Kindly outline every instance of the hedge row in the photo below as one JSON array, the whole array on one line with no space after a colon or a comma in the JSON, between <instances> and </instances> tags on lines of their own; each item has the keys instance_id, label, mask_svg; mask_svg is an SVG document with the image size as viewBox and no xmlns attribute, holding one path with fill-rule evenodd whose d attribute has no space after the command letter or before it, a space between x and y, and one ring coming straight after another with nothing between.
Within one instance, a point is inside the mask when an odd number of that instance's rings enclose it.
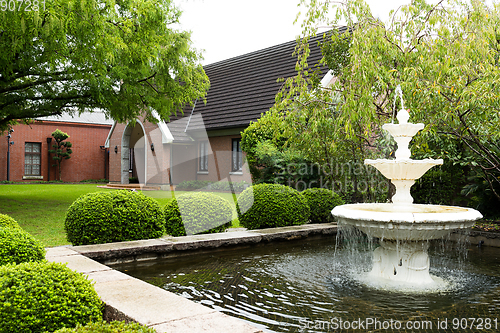
<instances>
[{"instance_id":1,"label":"hedge row","mask_svg":"<svg viewBox=\"0 0 500 333\"><path fill-rule=\"evenodd\" d=\"M234 182L222 181L218 182L206 181L195 180L193 181L184 181L180 183L180 184L176 186L176 190L187 190L187 191L203 189L205 188L208 190L219 191L223 191L240 192L244 190L251 185L244 181L238 182Z\"/></svg>"},{"instance_id":2,"label":"hedge row","mask_svg":"<svg viewBox=\"0 0 500 333\"><path fill-rule=\"evenodd\" d=\"M233 210L231 203L217 195L209 192L198 192L186 193L175 198L162 209L155 200L147 197L140 192L117 190L119 191L90 193L80 197L68 208L65 225L68 240L74 245L83 245L156 238L161 237L165 232L172 236L180 236L206 233L223 232L231 225ZM277 184L258 184L248 188L240 194L236 207L240 224L249 229L277 227L303 224L308 222L321 223L333 221L331 211L335 206L343 203L338 195L327 189L309 189L301 193L290 187Z\"/></svg>"},{"instance_id":3,"label":"hedge row","mask_svg":"<svg viewBox=\"0 0 500 333\"><path fill-rule=\"evenodd\" d=\"M334 221L330 211L337 205L343 204L342 199L335 193L327 189L320 188L307 190L301 193L290 187L277 184L259 184L251 187L244 191L238 199L237 210L240 223L245 227L249 229L254 229L298 225L309 222L316 223L322 223Z\"/></svg>"}]
</instances>

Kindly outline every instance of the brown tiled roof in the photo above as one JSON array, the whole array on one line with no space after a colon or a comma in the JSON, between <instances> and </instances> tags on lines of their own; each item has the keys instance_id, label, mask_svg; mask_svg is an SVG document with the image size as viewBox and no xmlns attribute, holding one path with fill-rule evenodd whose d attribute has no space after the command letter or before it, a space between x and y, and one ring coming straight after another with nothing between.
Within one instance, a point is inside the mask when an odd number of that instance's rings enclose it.
<instances>
[{"instance_id":1,"label":"brown tiled roof","mask_svg":"<svg viewBox=\"0 0 500 333\"><path fill-rule=\"evenodd\" d=\"M284 82L277 82L277 79L296 76L296 68L297 56L293 54L297 44L295 40L289 42L236 57L205 66L204 69L210 80L211 85L206 97L207 103L198 100L193 114L202 114L205 127L208 131L214 130L249 126L250 121L256 121L262 114L270 109L275 104L275 97ZM309 45L311 50L308 62L311 69L317 66L322 57L321 50L317 43L322 39L323 33L310 40ZM187 132L199 128L200 124L196 121L190 121ZM186 107L183 114L189 117L192 112L192 107ZM327 67L320 67L323 75L327 73Z\"/></svg>"}]
</instances>

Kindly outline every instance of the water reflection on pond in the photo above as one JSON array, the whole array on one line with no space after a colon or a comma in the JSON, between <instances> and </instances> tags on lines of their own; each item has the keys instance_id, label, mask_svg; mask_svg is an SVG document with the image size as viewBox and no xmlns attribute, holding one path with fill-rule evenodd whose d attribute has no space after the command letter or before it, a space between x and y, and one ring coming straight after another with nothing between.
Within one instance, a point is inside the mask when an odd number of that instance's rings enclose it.
<instances>
[{"instance_id":1,"label":"water reflection on pond","mask_svg":"<svg viewBox=\"0 0 500 333\"><path fill-rule=\"evenodd\" d=\"M444 252L442 243L433 244L430 249L431 273L450 282L448 287L431 293L390 291L367 287L357 279L370 269L371 252L368 248L359 250L353 264L351 253L340 246L335 254L335 237L319 239L268 244L247 248L240 248L163 260L115 265L113 268L225 313L248 321L267 332L333 332L341 325L345 328L362 325L358 331L443 332L445 323L449 331L463 331L463 325L469 325L469 332L500 331L500 249L471 246L465 256L451 247ZM481 318L472 323L470 319L459 321L463 318ZM410 329L405 329L407 325L415 325ZM366 327L370 322L374 326Z\"/></svg>"}]
</instances>

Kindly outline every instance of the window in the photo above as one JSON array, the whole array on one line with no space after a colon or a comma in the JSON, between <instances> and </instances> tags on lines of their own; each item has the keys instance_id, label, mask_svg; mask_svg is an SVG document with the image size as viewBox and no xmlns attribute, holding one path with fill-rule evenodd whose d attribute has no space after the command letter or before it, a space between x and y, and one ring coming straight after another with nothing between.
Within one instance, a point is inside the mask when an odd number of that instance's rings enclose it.
<instances>
[{"instance_id":1,"label":"window","mask_svg":"<svg viewBox=\"0 0 500 333\"><path fill-rule=\"evenodd\" d=\"M233 139L232 142L232 170L233 172L242 171L242 160L243 158L241 149L240 145L241 139L237 138L239 139Z\"/></svg>"},{"instance_id":2,"label":"window","mask_svg":"<svg viewBox=\"0 0 500 333\"><path fill-rule=\"evenodd\" d=\"M201 141L199 147L199 171L208 171L208 141Z\"/></svg>"},{"instance_id":3,"label":"window","mask_svg":"<svg viewBox=\"0 0 500 333\"><path fill-rule=\"evenodd\" d=\"M26 142L25 145L25 173L24 171L25 176L41 176L41 143L32 143Z\"/></svg>"}]
</instances>

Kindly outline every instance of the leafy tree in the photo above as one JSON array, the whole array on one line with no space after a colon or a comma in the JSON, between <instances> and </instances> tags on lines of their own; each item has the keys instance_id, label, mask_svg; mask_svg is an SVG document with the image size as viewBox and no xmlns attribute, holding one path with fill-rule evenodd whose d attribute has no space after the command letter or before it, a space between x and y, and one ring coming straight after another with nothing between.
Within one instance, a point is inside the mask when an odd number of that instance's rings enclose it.
<instances>
[{"instance_id":1,"label":"leafy tree","mask_svg":"<svg viewBox=\"0 0 500 333\"><path fill-rule=\"evenodd\" d=\"M71 148L72 146L71 142L65 140L69 138L69 134L65 133L58 129L56 129L52 134L55 140L55 142L52 146L54 149L49 150L50 154L55 154L51 157L57 162L52 166L57 166L58 172L58 176L59 180L61 180L61 164L63 159L69 159L72 152Z\"/></svg>"},{"instance_id":2,"label":"leafy tree","mask_svg":"<svg viewBox=\"0 0 500 333\"><path fill-rule=\"evenodd\" d=\"M19 120L26 120L32 118L101 109L110 117L121 122L132 120L145 113L149 121L155 121L153 109L164 119L198 98L204 97L210 83L199 62L201 55L191 47L190 34L175 28L181 13L170 0L50 0L52 1L24 2L22 10L0 10L0 105L0 131Z\"/></svg>"},{"instance_id":3,"label":"leafy tree","mask_svg":"<svg viewBox=\"0 0 500 333\"><path fill-rule=\"evenodd\" d=\"M287 80L275 109L290 110L297 109L295 119L307 120L309 137L303 139L316 154L326 146L319 144L327 136L321 137L322 130L328 128L334 132L329 137L331 145L351 141L356 149L373 145L380 147L377 140L383 139L379 124L392 121L394 112L403 105L394 102L396 86L401 85L404 96L404 107L411 110L411 122L423 122L427 127L414 138L413 151L422 157L445 158L469 168L489 185L492 194L500 201L500 193L496 190L500 182L499 133L500 121L500 3L489 7L482 1L441 0L436 4L429 4L423 0L416 0L391 12L388 24L373 17L369 7L363 0L343 1L302 1L309 5L303 25L305 38L298 48L298 76ZM325 24L334 27L347 24L346 36L333 35L325 60L336 72L336 81L329 87L310 88L311 82L303 73L309 52L308 37L316 34L316 26ZM430 150L427 141L442 142ZM345 61L337 62L338 54L345 54ZM448 151L450 140L458 150ZM317 120L311 121L309 115L317 113Z\"/></svg>"}]
</instances>

